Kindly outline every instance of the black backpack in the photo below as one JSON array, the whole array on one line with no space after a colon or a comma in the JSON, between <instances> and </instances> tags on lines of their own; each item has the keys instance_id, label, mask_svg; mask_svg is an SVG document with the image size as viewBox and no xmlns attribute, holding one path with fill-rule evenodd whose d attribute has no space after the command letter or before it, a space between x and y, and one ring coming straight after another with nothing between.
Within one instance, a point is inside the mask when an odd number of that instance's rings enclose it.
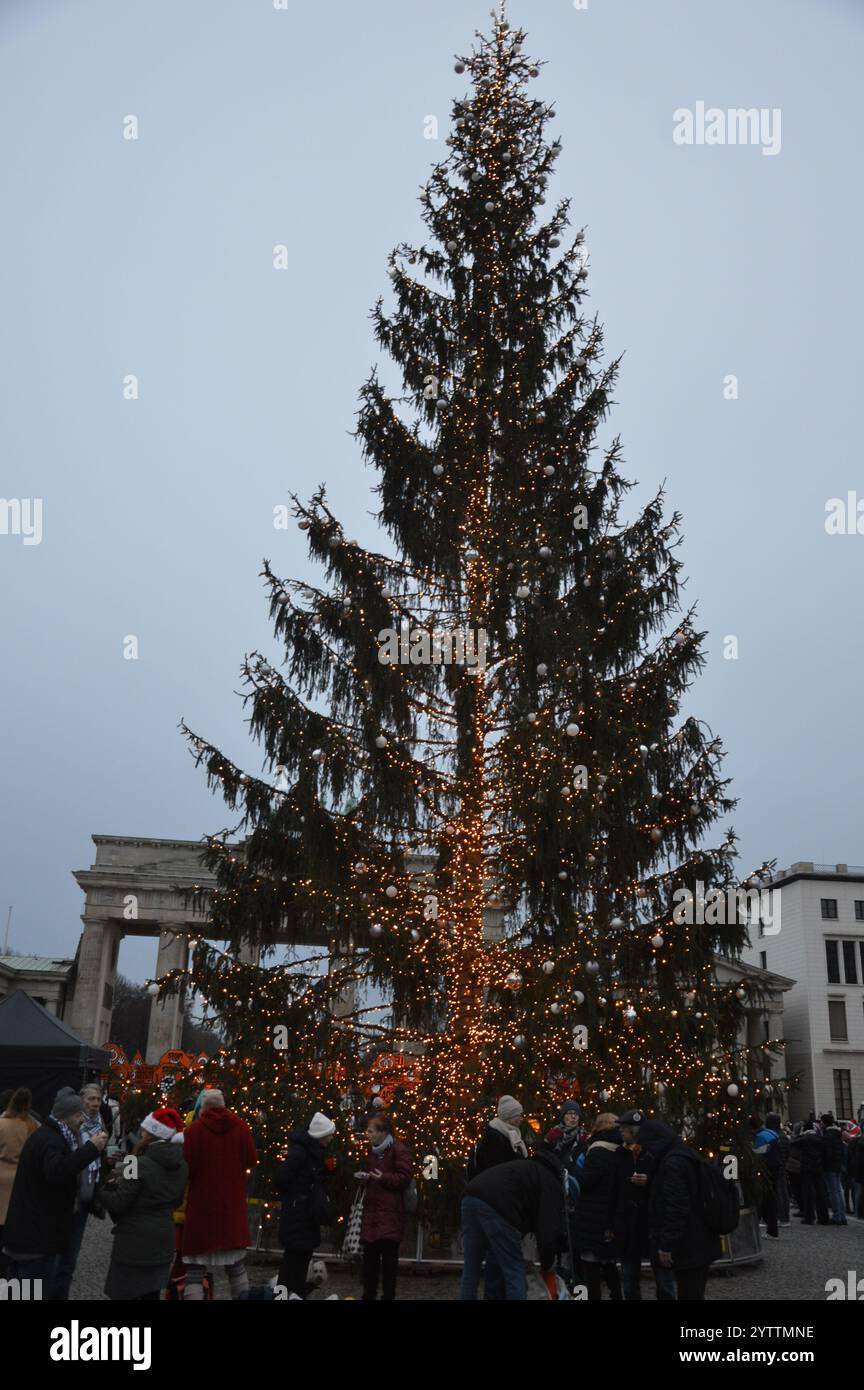
<instances>
[{"instance_id":1,"label":"black backpack","mask_svg":"<svg viewBox=\"0 0 864 1390\"><path fill-rule=\"evenodd\" d=\"M700 1157L697 1168L697 1178L702 1218L709 1232L716 1235L728 1235L738 1227L740 1207L738 1187L735 1181L724 1176L720 1167Z\"/></svg>"}]
</instances>

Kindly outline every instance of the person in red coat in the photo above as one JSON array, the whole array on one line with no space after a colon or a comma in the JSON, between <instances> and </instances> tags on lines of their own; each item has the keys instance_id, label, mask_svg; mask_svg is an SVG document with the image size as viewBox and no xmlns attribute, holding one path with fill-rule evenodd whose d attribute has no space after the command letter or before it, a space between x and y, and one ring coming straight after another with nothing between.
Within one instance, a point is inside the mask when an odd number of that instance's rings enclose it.
<instances>
[{"instance_id":1,"label":"person in red coat","mask_svg":"<svg viewBox=\"0 0 864 1390\"><path fill-rule=\"evenodd\" d=\"M366 1137L370 1146L365 1162L365 1170L356 1175L365 1187L360 1237L363 1249L363 1301L376 1301L380 1277L383 1301L395 1299L399 1247L403 1236L405 1221L404 1195L412 1180L413 1172L412 1158L408 1148L394 1137L390 1120L385 1115L373 1115L367 1124Z\"/></svg>"},{"instance_id":2,"label":"person in red coat","mask_svg":"<svg viewBox=\"0 0 864 1390\"><path fill-rule=\"evenodd\" d=\"M183 1262L187 1270L183 1300L204 1301L203 1282L206 1268L226 1267L232 1299L240 1298L250 1288L244 1259L250 1238L248 1224L246 1187L249 1173L257 1162L257 1155L248 1124L226 1108L223 1092L213 1089L204 1092L199 1117L183 1132L184 1153L189 1172L189 1185L183 1236Z\"/></svg>"}]
</instances>

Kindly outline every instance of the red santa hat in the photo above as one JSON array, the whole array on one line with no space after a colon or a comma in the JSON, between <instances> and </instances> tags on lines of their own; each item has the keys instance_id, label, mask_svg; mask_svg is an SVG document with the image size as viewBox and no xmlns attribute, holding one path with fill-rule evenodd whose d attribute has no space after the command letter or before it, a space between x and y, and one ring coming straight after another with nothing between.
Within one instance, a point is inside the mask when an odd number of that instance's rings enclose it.
<instances>
[{"instance_id":1,"label":"red santa hat","mask_svg":"<svg viewBox=\"0 0 864 1390\"><path fill-rule=\"evenodd\" d=\"M183 1119L176 1110L170 1107L162 1107L151 1112L141 1123L141 1129L145 1132L152 1135L157 1139L168 1142L175 1141L182 1141Z\"/></svg>"}]
</instances>

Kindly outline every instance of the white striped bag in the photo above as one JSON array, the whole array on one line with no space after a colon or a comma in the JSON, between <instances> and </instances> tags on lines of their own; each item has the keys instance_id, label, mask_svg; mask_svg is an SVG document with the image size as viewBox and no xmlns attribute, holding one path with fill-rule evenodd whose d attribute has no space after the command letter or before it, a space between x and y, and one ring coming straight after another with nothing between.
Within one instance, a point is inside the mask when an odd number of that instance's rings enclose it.
<instances>
[{"instance_id":1,"label":"white striped bag","mask_svg":"<svg viewBox=\"0 0 864 1390\"><path fill-rule=\"evenodd\" d=\"M360 1238L365 1192L365 1187L359 1184L353 1200L346 1224L345 1233L339 1257L344 1261L349 1262L358 1260L361 1255L361 1245Z\"/></svg>"}]
</instances>

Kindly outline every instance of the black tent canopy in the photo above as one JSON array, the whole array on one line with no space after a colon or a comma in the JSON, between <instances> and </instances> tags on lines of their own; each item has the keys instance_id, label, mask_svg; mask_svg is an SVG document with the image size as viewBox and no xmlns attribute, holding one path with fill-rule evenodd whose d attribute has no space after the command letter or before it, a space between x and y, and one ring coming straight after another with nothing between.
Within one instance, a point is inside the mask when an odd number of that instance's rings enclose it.
<instances>
[{"instance_id":1,"label":"black tent canopy","mask_svg":"<svg viewBox=\"0 0 864 1390\"><path fill-rule=\"evenodd\" d=\"M83 1040L62 1021L20 989L0 1002L0 1092L8 1088L27 1087L33 1093L33 1108L42 1118L48 1114L57 1091L67 1085L77 1090L87 1081L108 1070L111 1061L109 1052Z\"/></svg>"}]
</instances>

